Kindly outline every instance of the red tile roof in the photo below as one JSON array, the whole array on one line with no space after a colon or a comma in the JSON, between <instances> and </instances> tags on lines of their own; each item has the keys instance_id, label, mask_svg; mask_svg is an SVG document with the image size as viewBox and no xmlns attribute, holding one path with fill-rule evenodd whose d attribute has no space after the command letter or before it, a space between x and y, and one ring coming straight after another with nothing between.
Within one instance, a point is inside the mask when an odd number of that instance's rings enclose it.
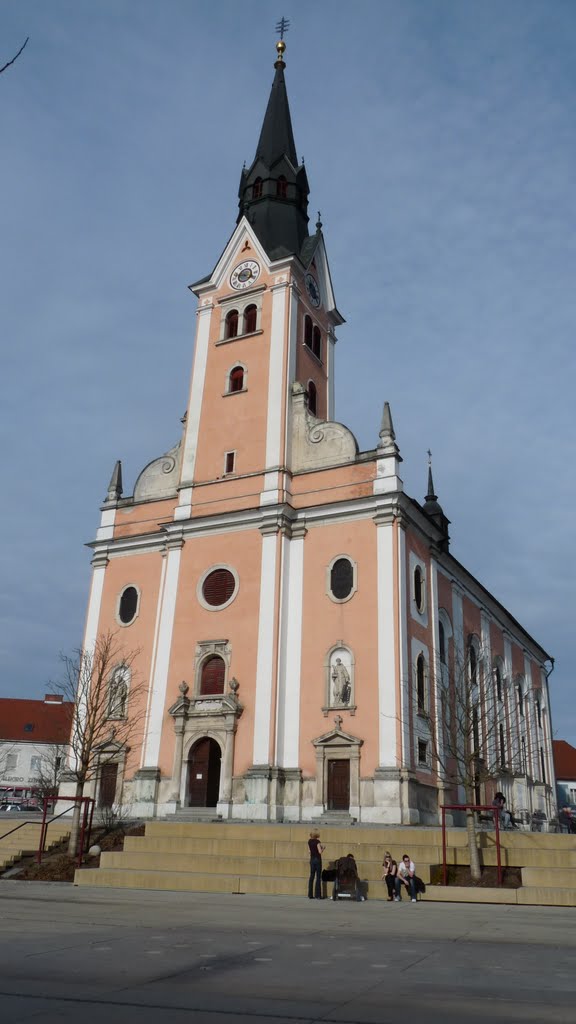
<instances>
[{"instance_id":1,"label":"red tile roof","mask_svg":"<svg viewBox=\"0 0 576 1024\"><path fill-rule=\"evenodd\" d=\"M569 781L576 780L576 748L564 740L553 740L553 750L556 776L557 780L562 780Z\"/></svg>"},{"instance_id":2,"label":"red tile roof","mask_svg":"<svg viewBox=\"0 0 576 1024\"><path fill-rule=\"evenodd\" d=\"M39 700L0 698L0 741L44 743L66 744L70 736L74 704L70 702L59 702Z\"/></svg>"}]
</instances>

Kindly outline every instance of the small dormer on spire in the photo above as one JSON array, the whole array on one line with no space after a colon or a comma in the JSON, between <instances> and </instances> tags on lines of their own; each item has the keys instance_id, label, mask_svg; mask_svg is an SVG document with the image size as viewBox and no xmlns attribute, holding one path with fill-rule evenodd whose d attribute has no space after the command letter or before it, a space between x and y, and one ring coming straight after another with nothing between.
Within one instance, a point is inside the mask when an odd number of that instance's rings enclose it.
<instances>
[{"instance_id":1,"label":"small dormer on spire","mask_svg":"<svg viewBox=\"0 0 576 1024\"><path fill-rule=\"evenodd\" d=\"M117 460L111 477L106 498L106 503L115 503L121 498L123 493L122 476L122 467L121 460Z\"/></svg>"},{"instance_id":2,"label":"small dormer on spire","mask_svg":"<svg viewBox=\"0 0 576 1024\"><path fill-rule=\"evenodd\" d=\"M424 511L442 532L444 536L441 546L443 550L448 550L449 542L449 536L448 527L450 522L444 513L435 493L432 472L432 453L428 448L428 477L427 492L423 507Z\"/></svg>"},{"instance_id":3,"label":"small dormer on spire","mask_svg":"<svg viewBox=\"0 0 576 1024\"><path fill-rule=\"evenodd\" d=\"M385 401L384 406L378 445L376 451L377 460L376 471L376 478L374 482L374 493L389 493L403 490L403 483L399 475L399 466L402 461L396 439L389 402Z\"/></svg>"}]
</instances>

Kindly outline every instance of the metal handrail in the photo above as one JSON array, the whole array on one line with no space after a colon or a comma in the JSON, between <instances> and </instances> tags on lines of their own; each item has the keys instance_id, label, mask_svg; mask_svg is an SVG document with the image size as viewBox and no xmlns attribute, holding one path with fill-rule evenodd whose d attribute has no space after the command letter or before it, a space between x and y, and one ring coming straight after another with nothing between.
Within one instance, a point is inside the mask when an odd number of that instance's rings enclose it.
<instances>
[{"instance_id":1,"label":"metal handrail","mask_svg":"<svg viewBox=\"0 0 576 1024\"><path fill-rule=\"evenodd\" d=\"M0 841L10 835L24 826L30 824L41 826L43 822L39 821L33 821L22 821L12 829L5 833L0 836Z\"/></svg>"}]
</instances>

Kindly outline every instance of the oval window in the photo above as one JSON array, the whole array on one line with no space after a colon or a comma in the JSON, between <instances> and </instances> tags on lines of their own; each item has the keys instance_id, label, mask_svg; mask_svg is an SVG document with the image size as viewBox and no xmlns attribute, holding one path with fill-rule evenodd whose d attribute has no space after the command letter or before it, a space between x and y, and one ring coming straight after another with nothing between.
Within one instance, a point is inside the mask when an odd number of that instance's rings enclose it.
<instances>
[{"instance_id":1,"label":"oval window","mask_svg":"<svg viewBox=\"0 0 576 1024\"><path fill-rule=\"evenodd\" d=\"M354 585L354 571L353 566L350 560L346 558L338 558L334 563L331 569L330 580L330 587L333 597L339 600L343 600L350 596Z\"/></svg>"},{"instance_id":2,"label":"oval window","mask_svg":"<svg viewBox=\"0 0 576 1024\"><path fill-rule=\"evenodd\" d=\"M228 603L234 594L236 586L235 578L230 570L223 568L219 568L214 570L207 575L202 586L202 595L206 603L213 607L218 607Z\"/></svg>"},{"instance_id":3,"label":"oval window","mask_svg":"<svg viewBox=\"0 0 576 1024\"><path fill-rule=\"evenodd\" d=\"M122 624L127 625L131 623L136 616L138 605L138 592L135 586L128 586L123 591L120 598L118 615Z\"/></svg>"}]
</instances>

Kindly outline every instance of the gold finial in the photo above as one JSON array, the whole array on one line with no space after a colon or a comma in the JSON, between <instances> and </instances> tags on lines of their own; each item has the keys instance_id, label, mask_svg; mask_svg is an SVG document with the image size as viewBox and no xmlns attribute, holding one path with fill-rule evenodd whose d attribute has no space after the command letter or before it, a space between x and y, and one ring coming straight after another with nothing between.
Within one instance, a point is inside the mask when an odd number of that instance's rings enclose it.
<instances>
[{"instance_id":1,"label":"gold finial","mask_svg":"<svg viewBox=\"0 0 576 1024\"><path fill-rule=\"evenodd\" d=\"M274 65L276 69L285 67L283 57L286 47L284 40L284 34L289 30L289 20L283 17L276 25L276 30L279 34L280 38L276 44L276 48L278 57Z\"/></svg>"}]
</instances>

